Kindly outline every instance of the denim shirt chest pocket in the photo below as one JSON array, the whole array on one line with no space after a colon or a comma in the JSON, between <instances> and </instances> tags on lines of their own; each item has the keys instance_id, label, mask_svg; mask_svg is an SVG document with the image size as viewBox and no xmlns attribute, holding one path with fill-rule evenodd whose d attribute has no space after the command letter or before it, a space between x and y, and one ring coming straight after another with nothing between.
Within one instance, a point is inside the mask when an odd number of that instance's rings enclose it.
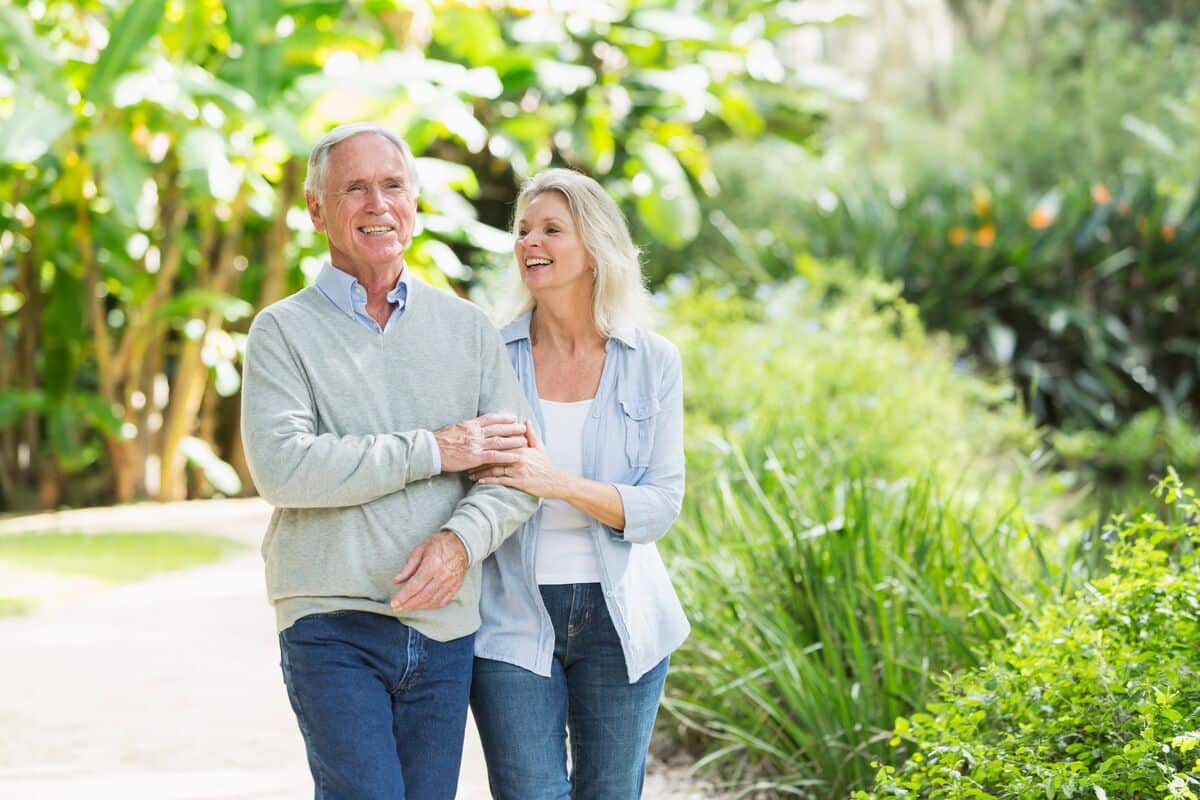
<instances>
[{"instance_id":1,"label":"denim shirt chest pocket","mask_svg":"<svg viewBox=\"0 0 1200 800\"><path fill-rule=\"evenodd\" d=\"M638 469L648 467L651 463L657 416L662 408L657 396L647 396L622 397L619 401L625 436L625 453L629 468Z\"/></svg>"}]
</instances>

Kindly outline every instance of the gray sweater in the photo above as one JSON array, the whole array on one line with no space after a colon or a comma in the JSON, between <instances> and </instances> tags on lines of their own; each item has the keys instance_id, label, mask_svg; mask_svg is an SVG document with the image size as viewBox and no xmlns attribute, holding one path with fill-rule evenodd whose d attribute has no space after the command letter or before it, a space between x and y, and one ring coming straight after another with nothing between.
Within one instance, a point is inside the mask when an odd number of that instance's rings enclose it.
<instances>
[{"instance_id":1,"label":"gray sweater","mask_svg":"<svg viewBox=\"0 0 1200 800\"><path fill-rule=\"evenodd\" d=\"M440 642L472 633L479 625L480 563L535 510L538 500L511 488L472 485L463 473L441 474L440 457L432 430L488 412L507 411L524 419L531 415L497 332L477 307L414 280L404 314L383 334L373 332L338 310L312 286L262 310L252 324L246 347L242 402L242 433L250 471L260 495L276 507L263 542L268 594L275 607L280 631L310 613L349 609L394 615L388 600L399 588L391 581L415 546L441 529L454 530L468 547L471 566L459 595L445 608L407 613L399 619Z\"/></svg>"}]
</instances>

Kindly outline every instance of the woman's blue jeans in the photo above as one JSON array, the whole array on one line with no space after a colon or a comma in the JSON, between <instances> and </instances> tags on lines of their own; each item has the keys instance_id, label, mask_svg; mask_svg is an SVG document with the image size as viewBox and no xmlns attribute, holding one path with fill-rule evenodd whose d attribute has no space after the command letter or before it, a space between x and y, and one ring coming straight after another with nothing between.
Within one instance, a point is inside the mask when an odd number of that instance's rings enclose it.
<instances>
[{"instance_id":1,"label":"woman's blue jeans","mask_svg":"<svg viewBox=\"0 0 1200 800\"><path fill-rule=\"evenodd\" d=\"M392 617L360 611L341 611L305 616L280 634L281 664L288 693L305 742L317 800L453 800L457 790L473 658L474 634L447 642L434 641Z\"/></svg>"},{"instance_id":2,"label":"woman's blue jeans","mask_svg":"<svg viewBox=\"0 0 1200 800\"><path fill-rule=\"evenodd\" d=\"M541 586L540 591L555 630L554 656L549 678L501 661L476 658L470 701L485 753L492 796L498 800L635 800L641 796L649 743L668 668L668 658L630 685L619 638L609 616L599 583ZM567 765L568 739L570 750L570 774Z\"/></svg>"}]
</instances>

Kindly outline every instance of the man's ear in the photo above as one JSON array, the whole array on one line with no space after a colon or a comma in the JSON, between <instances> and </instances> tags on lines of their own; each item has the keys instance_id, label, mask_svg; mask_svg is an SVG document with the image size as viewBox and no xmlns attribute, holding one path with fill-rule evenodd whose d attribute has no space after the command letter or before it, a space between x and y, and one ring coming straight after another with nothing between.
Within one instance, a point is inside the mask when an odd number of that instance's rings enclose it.
<instances>
[{"instance_id":1,"label":"man's ear","mask_svg":"<svg viewBox=\"0 0 1200 800\"><path fill-rule=\"evenodd\" d=\"M323 219L323 210L316 194L310 191L306 191L305 195L307 210L317 232L325 232L326 228Z\"/></svg>"}]
</instances>

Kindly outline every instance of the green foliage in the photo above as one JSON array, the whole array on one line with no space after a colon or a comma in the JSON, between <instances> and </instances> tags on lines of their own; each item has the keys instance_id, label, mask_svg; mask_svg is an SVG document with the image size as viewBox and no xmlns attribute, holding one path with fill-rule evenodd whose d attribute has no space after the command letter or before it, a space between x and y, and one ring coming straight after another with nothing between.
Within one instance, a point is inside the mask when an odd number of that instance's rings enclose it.
<instances>
[{"instance_id":1,"label":"green foliage","mask_svg":"<svg viewBox=\"0 0 1200 800\"><path fill-rule=\"evenodd\" d=\"M732 436L755 459L769 446L797 450L839 476L847 465L856 465L869 474L890 480L926 474L949 486L963 479L974 493L999 475L1019 472L1037 446L1037 433L1016 402L1013 387L972 376L955 363L953 343L944 336L926 334L915 306L899 296L899 286L853 275L843 263L827 266L802 257L796 266L806 277L760 288L761 301L746 299L725 288L694 288L685 280L674 281L666 309L670 335L684 353L690 439ZM718 449L696 447L689 455L689 468L701 475Z\"/></svg>"},{"instance_id":2,"label":"green foliage","mask_svg":"<svg viewBox=\"0 0 1200 800\"><path fill-rule=\"evenodd\" d=\"M135 582L158 573L213 563L244 548L232 540L197 534L161 533L26 533L0 536L0 558L26 567L86 575L115 583Z\"/></svg>"},{"instance_id":3,"label":"green foliage","mask_svg":"<svg viewBox=\"0 0 1200 800\"><path fill-rule=\"evenodd\" d=\"M1200 195L1181 204L1139 177L1113 186L1068 181L1035 196L996 185L929 176L894 205L879 198L843 199L826 219L823 243L813 238L814 250L842 252L858 238L873 249L862 258L879 266L885 276L903 281L905 295L921 307L923 319L931 326L965 336L971 352L981 363L1010 370L1024 385L1031 409L1043 420L1076 427L1112 427L1151 406L1173 415L1197 413L1190 400L1200 374L1194 354L1200 352L1200 293L1179 290L1197 280L1191 255L1200 245Z\"/></svg>"},{"instance_id":4,"label":"green foliage","mask_svg":"<svg viewBox=\"0 0 1200 800\"><path fill-rule=\"evenodd\" d=\"M1163 415L1158 409L1151 408L1138 414L1111 435L1099 431L1055 432L1051 438L1052 444L1060 456L1070 462L1078 462L1096 466L1109 473L1131 475L1150 469L1161 475L1169 462L1186 475L1200 470L1200 430L1180 417Z\"/></svg>"},{"instance_id":5,"label":"green foliage","mask_svg":"<svg viewBox=\"0 0 1200 800\"><path fill-rule=\"evenodd\" d=\"M771 257L757 261L773 276L787 275L792 266L778 254L804 249L821 258L844 258L859 270L898 280L927 325L961 336L974 363L1014 375L1037 419L1070 430L1117 431L1148 408L1184 421L1200 418L1194 397L1200 381L1200 295L1194 254L1200 249L1200 97L1192 77L1200 72L1195 13L1141 17L1126 4L1070 1L1039 14L1039 4L1012 4L1002 36L961 54L916 94L839 113L830 134L830 152L819 158L779 142L767 148L726 143L713 151L714 172L724 187L752 201L729 210L731 234L706 239L693 255L745 283L759 279L746 265L745 243L761 242ZM1172 457L1160 447L1148 462L1130 466L1136 475ZM776 174L760 169L763 161L787 166ZM1121 5L1120 15L1099 9Z\"/></svg>"},{"instance_id":6,"label":"green foliage","mask_svg":"<svg viewBox=\"0 0 1200 800\"><path fill-rule=\"evenodd\" d=\"M801 141L817 126L813 90L802 87L781 59L782 41L796 26L772 4L735 0L675 7L653 0L533 10L515 3L300 3L265 0L164 3L157 0L0 0L0 429L0 507L125 500L148 494L174 499L215 488L250 485L238 448L235 414L237 350L229 347L254 310L303 286L320 268L326 249L303 213L303 162L314 140L335 124L366 119L387 124L402 134L421 158L420 223L405 262L436 285L463 290L475 280L474 268L512 250L506 229L519 179L552 164L567 164L597 176L624 205L639 236L653 251L674 251L695 240L703 225L698 198L717 194L707 154L710 143L767 131ZM208 441L211 459L184 440L195 434Z\"/></svg>"},{"instance_id":7,"label":"green foliage","mask_svg":"<svg viewBox=\"0 0 1200 800\"><path fill-rule=\"evenodd\" d=\"M1023 511L1049 490L1036 479L1028 452L1037 438L1006 389L955 370L948 342L924 334L912 306L897 296L896 287L865 281L826 284L817 266L806 264L812 279L772 288L763 304L729 294L677 286L668 302L669 334L683 352L687 385L689 487L680 521L663 543L694 631L676 656L666 704L709 767L732 787L814 798L841 798L852 788L868 785L893 717L924 705L932 689L930 674L975 663L974 647L1006 631L1008 615L1023 613L1031 598L1055 594L1057 544L1044 545Z\"/></svg>"},{"instance_id":8,"label":"green foliage","mask_svg":"<svg viewBox=\"0 0 1200 800\"><path fill-rule=\"evenodd\" d=\"M1155 490L1175 511L1174 521L1165 522L1152 515L1114 519L1111 573L1094 581L1073 597L1048 606L988 651L985 666L941 680L938 699L923 713L896 720L891 741L904 765L880 767L873 793L855 795L862 800L890 797L927 798L1190 798L1200 797L1200 732L1196 724L1200 702L1200 579L1198 503L1173 471Z\"/></svg>"}]
</instances>

